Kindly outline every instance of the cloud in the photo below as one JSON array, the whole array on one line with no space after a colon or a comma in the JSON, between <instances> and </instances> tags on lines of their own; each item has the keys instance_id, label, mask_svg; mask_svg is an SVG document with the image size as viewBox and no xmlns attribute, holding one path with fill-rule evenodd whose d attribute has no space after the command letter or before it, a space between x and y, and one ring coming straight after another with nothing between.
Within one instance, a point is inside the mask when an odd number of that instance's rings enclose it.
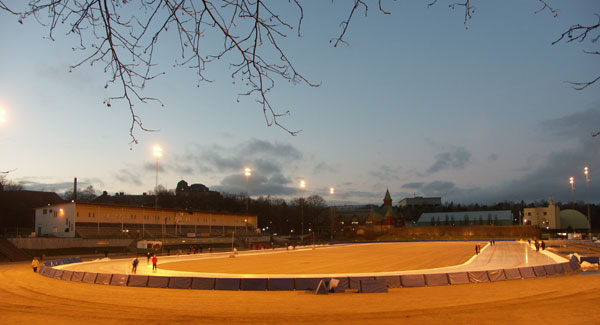
<instances>
[{"instance_id":1,"label":"cloud","mask_svg":"<svg viewBox=\"0 0 600 325\"><path fill-rule=\"evenodd\" d=\"M411 189L418 189L422 188L425 183L421 182L410 182L412 183L407 183L401 186L402 188Z\"/></svg>"},{"instance_id":2,"label":"cloud","mask_svg":"<svg viewBox=\"0 0 600 325\"><path fill-rule=\"evenodd\" d=\"M141 176L130 169L121 168L119 171L116 175L114 175L115 178L122 183L131 184L135 184L133 185L140 186L144 184L141 180Z\"/></svg>"},{"instance_id":3,"label":"cloud","mask_svg":"<svg viewBox=\"0 0 600 325\"><path fill-rule=\"evenodd\" d=\"M17 179L16 181L22 184L25 190L37 191L54 192L59 194L68 191L72 191L74 187L74 182L50 182L32 181L31 179L35 177L27 177L27 179ZM93 184L86 180L78 180L78 189L83 189Z\"/></svg>"},{"instance_id":4,"label":"cloud","mask_svg":"<svg viewBox=\"0 0 600 325\"><path fill-rule=\"evenodd\" d=\"M232 193L246 193L246 178L242 172L245 167L252 168L252 174L249 178L249 191L251 196L264 195L293 195L298 192L297 186L292 184L292 179L285 175L295 168L295 163L303 159L303 153L290 144L252 139L232 147L216 146L207 147L197 146L191 147L186 154L178 157L180 168L188 166L187 170L195 170L208 171L221 179L218 184L209 186L213 190ZM314 168L325 169L329 167L323 163Z\"/></svg>"},{"instance_id":5,"label":"cloud","mask_svg":"<svg viewBox=\"0 0 600 325\"><path fill-rule=\"evenodd\" d=\"M281 174L275 174L268 177L262 175L260 176L252 176L248 180L249 196L270 195L294 195L298 193L298 187L288 185L293 181ZM224 178L219 185L212 186L211 189L217 191L231 193L245 193L245 189L246 179L244 175L229 175Z\"/></svg>"},{"instance_id":6,"label":"cloud","mask_svg":"<svg viewBox=\"0 0 600 325\"><path fill-rule=\"evenodd\" d=\"M541 123L542 132L562 138L578 139L582 143L586 143L595 142L598 146L598 138L592 138L591 134L600 131L600 107L593 107L584 111L578 112L559 118L547 120Z\"/></svg>"},{"instance_id":7,"label":"cloud","mask_svg":"<svg viewBox=\"0 0 600 325\"><path fill-rule=\"evenodd\" d=\"M454 169L464 169L466 165L470 162L471 154L468 150L463 147L458 147L453 150L441 153L436 155L436 161L425 171L428 173L435 173L443 170Z\"/></svg>"},{"instance_id":8,"label":"cloud","mask_svg":"<svg viewBox=\"0 0 600 325\"><path fill-rule=\"evenodd\" d=\"M381 166L378 170L372 171L369 174L374 177L381 181L388 181L397 180L401 179L397 176L397 171L386 165L381 165Z\"/></svg>"},{"instance_id":9,"label":"cloud","mask_svg":"<svg viewBox=\"0 0 600 325\"><path fill-rule=\"evenodd\" d=\"M557 201L570 202L572 193L568 181L570 176L575 177L575 199L582 201L586 198L584 183L583 167L587 164L600 161L600 138L591 136L592 131L600 128L600 108L593 108L555 119L540 122L542 133L550 138L554 137L562 139L571 140L569 147L551 152L544 156L533 156L528 161L528 167L519 171L526 172L522 177L504 181L482 190L471 192L470 202L497 202L505 200L516 201L524 200L528 202L553 198ZM600 193L600 182L592 182L590 184L590 193ZM599 175L598 170L600 166L596 166L595 172L590 165L593 180L595 175ZM591 196L592 201L597 202L600 196ZM533 169L533 157L538 161Z\"/></svg>"},{"instance_id":10,"label":"cloud","mask_svg":"<svg viewBox=\"0 0 600 325\"><path fill-rule=\"evenodd\" d=\"M337 168L324 162L319 162L313 169L313 174L317 175L317 174L333 172L336 171Z\"/></svg>"}]
</instances>

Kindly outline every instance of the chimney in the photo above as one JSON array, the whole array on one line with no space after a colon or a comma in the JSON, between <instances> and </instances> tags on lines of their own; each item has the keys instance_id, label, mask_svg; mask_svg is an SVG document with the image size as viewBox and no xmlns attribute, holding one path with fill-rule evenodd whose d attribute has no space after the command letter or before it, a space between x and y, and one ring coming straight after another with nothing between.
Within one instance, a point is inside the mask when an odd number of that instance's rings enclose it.
<instances>
[{"instance_id":1,"label":"chimney","mask_svg":"<svg viewBox=\"0 0 600 325\"><path fill-rule=\"evenodd\" d=\"M73 197L73 201L77 202L77 179L75 176L74 180L74 184Z\"/></svg>"}]
</instances>

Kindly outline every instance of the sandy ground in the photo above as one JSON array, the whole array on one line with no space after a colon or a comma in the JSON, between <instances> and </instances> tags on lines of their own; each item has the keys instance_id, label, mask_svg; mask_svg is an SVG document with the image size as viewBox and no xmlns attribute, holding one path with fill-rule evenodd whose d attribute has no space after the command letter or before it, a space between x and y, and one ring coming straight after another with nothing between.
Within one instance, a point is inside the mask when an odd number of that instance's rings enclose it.
<instances>
[{"instance_id":1,"label":"sandy ground","mask_svg":"<svg viewBox=\"0 0 600 325\"><path fill-rule=\"evenodd\" d=\"M54 324L159 323L402 323L513 323L571 324L596 323L600 316L600 274L557 276L535 279L506 281L490 283L433 287L392 289L387 293L373 294L361 294L350 292L343 294L317 295L302 291L277 292L211 291L140 288L78 283L51 279L32 273L29 263L0 264L0 324L29 324L42 322Z\"/></svg>"}]
</instances>

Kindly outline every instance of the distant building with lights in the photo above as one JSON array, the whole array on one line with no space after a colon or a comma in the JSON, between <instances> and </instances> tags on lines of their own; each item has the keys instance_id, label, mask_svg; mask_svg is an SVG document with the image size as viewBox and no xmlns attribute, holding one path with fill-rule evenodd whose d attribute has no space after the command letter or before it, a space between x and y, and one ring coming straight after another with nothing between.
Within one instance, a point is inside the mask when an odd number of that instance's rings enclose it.
<instances>
[{"instance_id":1,"label":"distant building with lights","mask_svg":"<svg viewBox=\"0 0 600 325\"><path fill-rule=\"evenodd\" d=\"M336 207L335 210L339 228L353 231L364 228L371 227L377 227L381 230L390 228L396 226L401 219L392 204L392 199L388 189L386 192L383 201L383 206L372 205L352 206L344 206Z\"/></svg>"},{"instance_id":2,"label":"distant building with lights","mask_svg":"<svg viewBox=\"0 0 600 325\"><path fill-rule=\"evenodd\" d=\"M530 225L534 225L543 228L555 230L561 229L564 230L577 230L581 231L589 229L588 221L586 216L580 212L572 209L566 209L561 211L559 207L554 204L553 200L550 200L547 207L524 208L523 213L523 224Z\"/></svg>"},{"instance_id":3,"label":"distant building with lights","mask_svg":"<svg viewBox=\"0 0 600 325\"><path fill-rule=\"evenodd\" d=\"M416 222L416 226L458 226L481 225L489 225L506 226L513 225L513 216L511 210L497 210L493 211L476 211L454 212L445 212L423 213Z\"/></svg>"},{"instance_id":4,"label":"distant building with lights","mask_svg":"<svg viewBox=\"0 0 600 325\"><path fill-rule=\"evenodd\" d=\"M437 206L441 206L441 197L423 197L415 196L417 197L409 198L405 198L400 201L398 205L400 207L405 207L426 206L430 207Z\"/></svg>"}]
</instances>

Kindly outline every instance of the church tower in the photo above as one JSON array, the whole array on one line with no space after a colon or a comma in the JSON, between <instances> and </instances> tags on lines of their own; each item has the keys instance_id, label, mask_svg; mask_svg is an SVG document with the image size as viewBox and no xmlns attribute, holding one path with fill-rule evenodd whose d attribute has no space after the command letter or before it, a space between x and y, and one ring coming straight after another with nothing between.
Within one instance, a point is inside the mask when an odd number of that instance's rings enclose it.
<instances>
[{"instance_id":1,"label":"church tower","mask_svg":"<svg viewBox=\"0 0 600 325\"><path fill-rule=\"evenodd\" d=\"M386 189L386 191L385 196L383 200L384 204L384 206L392 206L392 200L389 191L389 189Z\"/></svg>"}]
</instances>

